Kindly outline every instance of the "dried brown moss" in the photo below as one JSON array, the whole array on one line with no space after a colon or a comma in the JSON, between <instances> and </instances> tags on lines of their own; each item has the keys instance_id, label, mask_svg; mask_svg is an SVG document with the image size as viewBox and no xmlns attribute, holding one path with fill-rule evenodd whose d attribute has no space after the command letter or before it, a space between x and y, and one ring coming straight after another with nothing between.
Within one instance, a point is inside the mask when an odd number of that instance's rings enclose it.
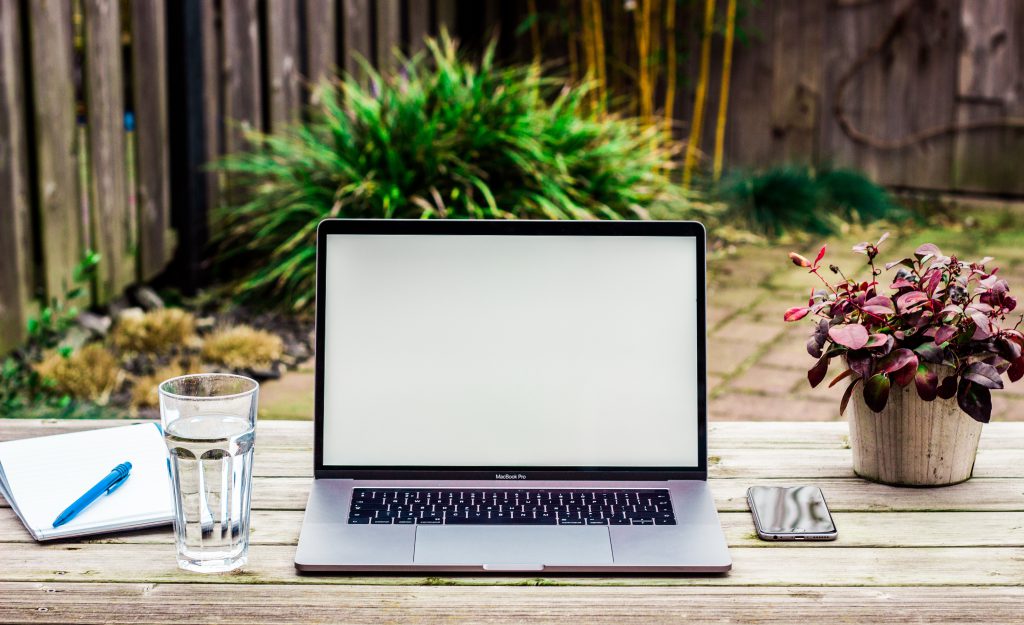
<instances>
[{"instance_id":1,"label":"dried brown moss","mask_svg":"<svg viewBox=\"0 0 1024 625\"><path fill-rule=\"evenodd\" d=\"M97 344L90 344L66 357L58 353L52 353L35 367L45 384L53 393L102 403L115 388L121 376L121 371L117 360L104 346Z\"/></svg>"},{"instance_id":2,"label":"dried brown moss","mask_svg":"<svg viewBox=\"0 0 1024 625\"><path fill-rule=\"evenodd\" d=\"M160 383L174 377L199 372L199 368L189 362L184 363L178 362L173 362L159 369L152 374L140 377L136 379L132 388L130 398L131 405L136 408L154 407L159 405L159 397L158 388Z\"/></svg>"},{"instance_id":3,"label":"dried brown moss","mask_svg":"<svg viewBox=\"0 0 1024 625\"><path fill-rule=\"evenodd\" d=\"M119 317L111 336L112 343L121 350L143 352L165 352L176 346L186 344L195 336L195 320L192 314L177 308L166 308L143 313L136 311L126 311Z\"/></svg>"},{"instance_id":4,"label":"dried brown moss","mask_svg":"<svg viewBox=\"0 0 1024 625\"><path fill-rule=\"evenodd\" d=\"M250 370L267 368L280 359L283 353L283 341L277 335L245 325L238 325L218 330L205 339L201 353L203 361L237 370Z\"/></svg>"}]
</instances>

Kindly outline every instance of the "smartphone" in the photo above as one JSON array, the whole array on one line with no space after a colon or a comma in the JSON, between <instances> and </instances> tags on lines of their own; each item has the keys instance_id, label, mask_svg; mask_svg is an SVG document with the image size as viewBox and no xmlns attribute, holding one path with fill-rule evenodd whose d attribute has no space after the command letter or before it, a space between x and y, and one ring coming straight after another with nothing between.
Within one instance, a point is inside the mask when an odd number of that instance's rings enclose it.
<instances>
[{"instance_id":1,"label":"smartphone","mask_svg":"<svg viewBox=\"0 0 1024 625\"><path fill-rule=\"evenodd\" d=\"M752 513L757 534L762 540L834 540L838 537L836 528L820 488L812 486L776 487L755 486L749 488L747 492L748 504Z\"/></svg>"}]
</instances>

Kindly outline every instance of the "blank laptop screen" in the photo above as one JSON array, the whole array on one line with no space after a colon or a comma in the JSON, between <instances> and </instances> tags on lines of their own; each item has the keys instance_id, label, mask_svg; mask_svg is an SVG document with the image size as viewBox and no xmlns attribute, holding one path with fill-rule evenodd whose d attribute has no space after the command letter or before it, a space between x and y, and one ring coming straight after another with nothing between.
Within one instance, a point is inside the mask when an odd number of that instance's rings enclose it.
<instances>
[{"instance_id":1,"label":"blank laptop screen","mask_svg":"<svg viewBox=\"0 0 1024 625\"><path fill-rule=\"evenodd\" d=\"M527 467L694 467L698 466L697 240L691 237L621 236L330 235L326 236L323 292L324 370L323 462L327 466Z\"/></svg>"}]
</instances>

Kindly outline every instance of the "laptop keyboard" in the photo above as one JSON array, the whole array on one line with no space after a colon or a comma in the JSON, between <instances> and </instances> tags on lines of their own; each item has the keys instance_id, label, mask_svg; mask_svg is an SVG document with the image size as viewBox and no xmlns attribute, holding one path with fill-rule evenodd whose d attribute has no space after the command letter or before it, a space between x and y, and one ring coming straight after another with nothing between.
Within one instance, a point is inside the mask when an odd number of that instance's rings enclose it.
<instances>
[{"instance_id":1,"label":"laptop keyboard","mask_svg":"<svg viewBox=\"0 0 1024 625\"><path fill-rule=\"evenodd\" d=\"M582 525L672 525L676 524L668 490L660 489L613 490L553 489L378 489L356 488L353 493L348 523L353 524L439 524Z\"/></svg>"}]
</instances>

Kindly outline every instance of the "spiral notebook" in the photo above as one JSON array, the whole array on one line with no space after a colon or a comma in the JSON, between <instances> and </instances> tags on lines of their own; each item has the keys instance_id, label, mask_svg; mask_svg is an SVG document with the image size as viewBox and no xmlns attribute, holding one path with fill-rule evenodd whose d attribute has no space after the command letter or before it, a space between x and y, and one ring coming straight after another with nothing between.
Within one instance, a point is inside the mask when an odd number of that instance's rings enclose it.
<instances>
[{"instance_id":1,"label":"spiral notebook","mask_svg":"<svg viewBox=\"0 0 1024 625\"><path fill-rule=\"evenodd\" d=\"M0 491L33 537L39 541L137 529L171 523L174 515L166 447L159 425L147 423L11 441L0 443ZM57 528L52 527L53 522L62 511L124 461L132 462L131 476L114 492L100 497L69 522Z\"/></svg>"}]
</instances>

